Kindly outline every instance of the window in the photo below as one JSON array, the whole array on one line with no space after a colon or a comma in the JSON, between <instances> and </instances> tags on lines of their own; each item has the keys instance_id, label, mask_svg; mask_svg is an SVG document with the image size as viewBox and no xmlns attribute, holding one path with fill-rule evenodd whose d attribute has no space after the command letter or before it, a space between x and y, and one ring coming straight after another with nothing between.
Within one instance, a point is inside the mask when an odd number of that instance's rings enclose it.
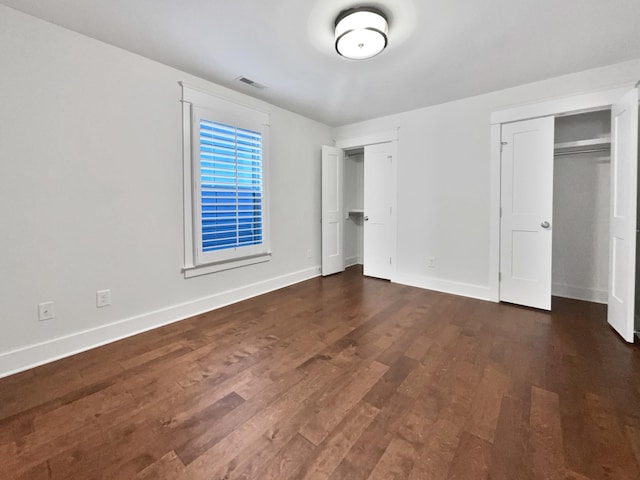
<instances>
[{"instance_id":1,"label":"window","mask_svg":"<svg viewBox=\"0 0 640 480\"><path fill-rule=\"evenodd\" d=\"M211 121L204 118L198 118L199 130L199 164L201 212L201 231L202 251L207 252L262 244L262 135L258 132L243 129Z\"/></svg>"},{"instance_id":2,"label":"window","mask_svg":"<svg viewBox=\"0 0 640 480\"><path fill-rule=\"evenodd\" d=\"M190 180L185 182L185 274L189 276L227 269L268 260L270 255L268 243L267 173L268 115L201 92L183 85L183 92L185 132L185 176Z\"/></svg>"}]
</instances>

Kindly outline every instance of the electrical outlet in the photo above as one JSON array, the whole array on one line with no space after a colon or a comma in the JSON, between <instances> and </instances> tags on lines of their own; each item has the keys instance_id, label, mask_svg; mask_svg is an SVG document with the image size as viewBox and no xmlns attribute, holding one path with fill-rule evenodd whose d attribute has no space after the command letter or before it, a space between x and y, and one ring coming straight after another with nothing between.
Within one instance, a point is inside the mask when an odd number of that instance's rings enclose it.
<instances>
[{"instance_id":1,"label":"electrical outlet","mask_svg":"<svg viewBox=\"0 0 640 480\"><path fill-rule=\"evenodd\" d=\"M55 315L54 304L53 300L48 302L43 302L38 305L38 317L39 321L43 321L53 319Z\"/></svg>"},{"instance_id":2,"label":"electrical outlet","mask_svg":"<svg viewBox=\"0 0 640 480\"><path fill-rule=\"evenodd\" d=\"M99 308L109 306L111 303L111 293L109 289L105 289L107 290L101 290L96 292L96 307Z\"/></svg>"},{"instance_id":3,"label":"electrical outlet","mask_svg":"<svg viewBox=\"0 0 640 480\"><path fill-rule=\"evenodd\" d=\"M312 251L311 249L307 249L307 253L306 254L308 259L311 259L312 257Z\"/></svg>"},{"instance_id":4,"label":"electrical outlet","mask_svg":"<svg viewBox=\"0 0 640 480\"><path fill-rule=\"evenodd\" d=\"M426 265L430 268L435 268L436 264L435 261L435 257L431 256L429 257L428 258L428 265Z\"/></svg>"}]
</instances>

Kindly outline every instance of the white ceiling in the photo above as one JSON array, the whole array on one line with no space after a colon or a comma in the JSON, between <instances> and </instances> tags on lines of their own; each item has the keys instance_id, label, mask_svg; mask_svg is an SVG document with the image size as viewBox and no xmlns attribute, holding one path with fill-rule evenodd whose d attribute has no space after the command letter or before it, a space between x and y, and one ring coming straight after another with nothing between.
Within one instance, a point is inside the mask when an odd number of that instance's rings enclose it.
<instances>
[{"instance_id":1,"label":"white ceiling","mask_svg":"<svg viewBox=\"0 0 640 480\"><path fill-rule=\"evenodd\" d=\"M387 0L364 2L352 0L0 0L5 5L299 113L330 125L339 125L436 104L564 74L619 62L640 57L640 0ZM333 23L339 12L347 8L360 5L375 6L387 12L389 20L389 46L383 53L371 59L359 61L348 60L336 55L333 44ZM260 90L235 81L240 76L245 76L268 87Z\"/></svg>"}]
</instances>

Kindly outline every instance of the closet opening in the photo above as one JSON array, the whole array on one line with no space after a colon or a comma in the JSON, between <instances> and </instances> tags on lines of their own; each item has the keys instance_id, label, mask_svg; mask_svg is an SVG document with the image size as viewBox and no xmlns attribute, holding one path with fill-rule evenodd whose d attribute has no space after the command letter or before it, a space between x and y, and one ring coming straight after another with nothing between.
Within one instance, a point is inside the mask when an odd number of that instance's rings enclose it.
<instances>
[{"instance_id":1,"label":"closet opening","mask_svg":"<svg viewBox=\"0 0 640 480\"><path fill-rule=\"evenodd\" d=\"M344 252L345 256L344 263L346 268L353 265L363 265L364 214L364 148L358 148L345 151L344 199L345 203Z\"/></svg>"},{"instance_id":2,"label":"closet opening","mask_svg":"<svg viewBox=\"0 0 640 480\"><path fill-rule=\"evenodd\" d=\"M322 146L322 210L321 214L322 230L322 275L326 276L343 271L348 266L359 264L363 265L363 275L391 281L395 267L395 215L397 163L397 130L383 134L350 140L339 146Z\"/></svg>"},{"instance_id":3,"label":"closet opening","mask_svg":"<svg viewBox=\"0 0 640 480\"><path fill-rule=\"evenodd\" d=\"M491 202L499 213L492 224L492 265L496 273L491 285L496 300L550 311L552 295L607 304L607 322L626 342L632 342L640 329L639 308L640 263L637 256L638 214L639 83L636 87L626 87L553 100L492 113L492 180L496 188Z\"/></svg>"},{"instance_id":4,"label":"closet opening","mask_svg":"<svg viewBox=\"0 0 640 480\"><path fill-rule=\"evenodd\" d=\"M552 295L562 297L606 304L608 296L609 260L609 240L611 189L611 109L604 109L585 113L564 115L555 117L554 134L552 257Z\"/></svg>"},{"instance_id":5,"label":"closet opening","mask_svg":"<svg viewBox=\"0 0 640 480\"><path fill-rule=\"evenodd\" d=\"M393 163L396 149L395 142L385 142L377 144L345 150L343 193L344 203L344 266L363 264L363 275L386 280L391 280L393 265L394 235L393 210L395 177Z\"/></svg>"}]
</instances>

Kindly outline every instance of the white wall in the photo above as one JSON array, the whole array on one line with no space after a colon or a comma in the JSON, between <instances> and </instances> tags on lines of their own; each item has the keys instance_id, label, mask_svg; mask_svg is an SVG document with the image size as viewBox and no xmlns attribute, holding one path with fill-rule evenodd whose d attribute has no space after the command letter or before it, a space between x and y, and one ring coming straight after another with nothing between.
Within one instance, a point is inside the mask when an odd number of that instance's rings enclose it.
<instances>
[{"instance_id":1,"label":"white wall","mask_svg":"<svg viewBox=\"0 0 640 480\"><path fill-rule=\"evenodd\" d=\"M177 70L0 6L0 217L3 223L0 238L0 375L161 324L318 274L320 259L320 146L332 142L331 130L327 126L191 76ZM272 261L262 264L185 280L181 272L183 264L182 121L179 80L271 113L270 146ZM56 319L45 322L37 321L37 304L55 300ZM112 306L96 310L95 295L97 289L112 289ZM312 259L307 259L307 248L312 250Z\"/></svg>"},{"instance_id":2,"label":"white wall","mask_svg":"<svg viewBox=\"0 0 640 480\"><path fill-rule=\"evenodd\" d=\"M356 137L399 127L398 186L397 272L393 281L482 298L493 298L490 286L490 219L497 214L490 211L490 116L492 112L514 106L559 97L635 83L640 77L640 59L625 63L556 78L466 99L340 127L334 129L334 137L339 140ZM435 257L435 268L429 268L427 264L429 256Z\"/></svg>"}]
</instances>

